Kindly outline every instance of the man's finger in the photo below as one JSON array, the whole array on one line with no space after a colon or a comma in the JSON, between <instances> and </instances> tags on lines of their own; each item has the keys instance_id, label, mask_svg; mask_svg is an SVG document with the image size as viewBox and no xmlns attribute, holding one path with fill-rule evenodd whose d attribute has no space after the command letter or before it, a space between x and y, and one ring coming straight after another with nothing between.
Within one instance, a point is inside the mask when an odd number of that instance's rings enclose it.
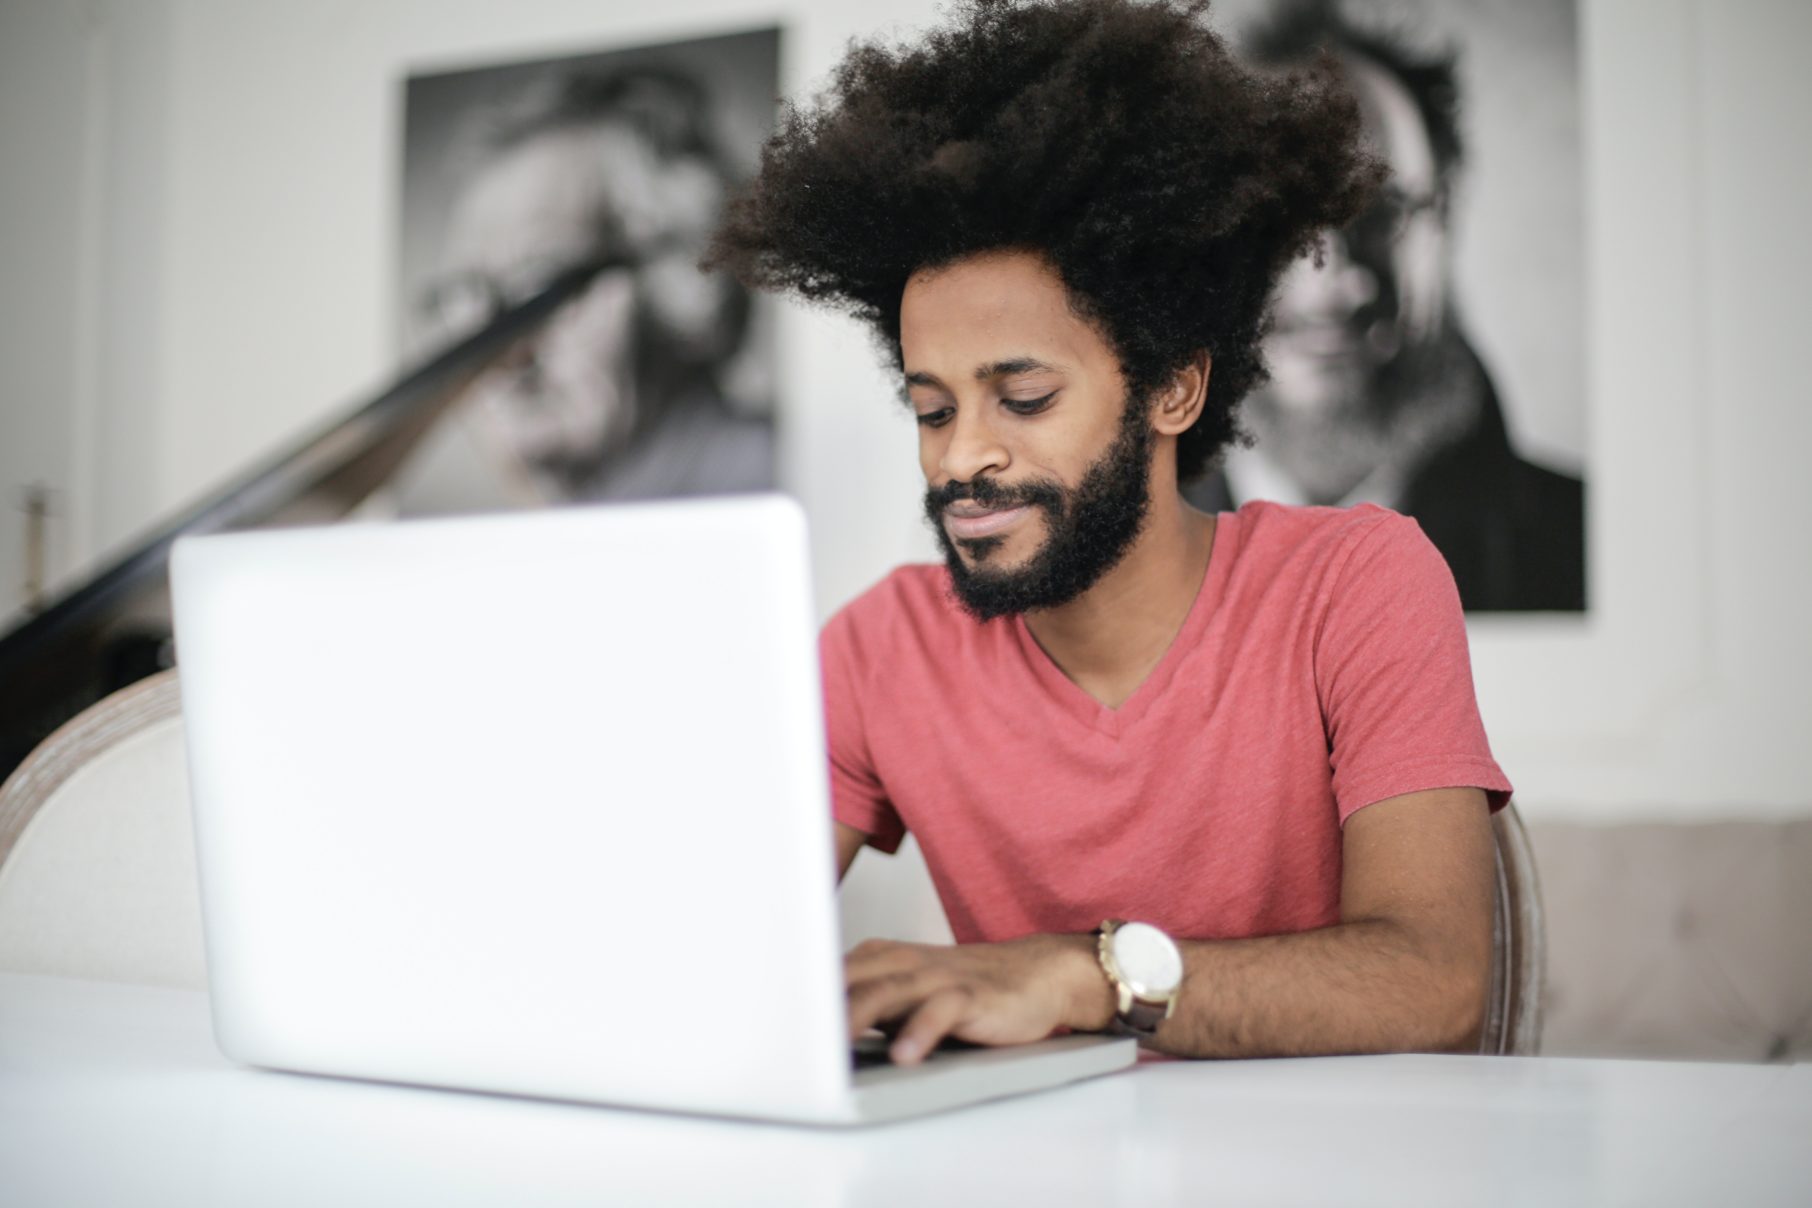
<instances>
[{"instance_id":1,"label":"man's finger","mask_svg":"<svg viewBox=\"0 0 1812 1208\"><path fill-rule=\"evenodd\" d=\"M852 1039L878 1023L905 1015L948 985L948 976L943 971L934 969L918 969L882 975L851 984L848 991L850 1031Z\"/></svg>"},{"instance_id":2,"label":"man's finger","mask_svg":"<svg viewBox=\"0 0 1812 1208\"><path fill-rule=\"evenodd\" d=\"M973 994L963 986L952 986L939 991L927 999L912 1015L890 1046L890 1054L895 1064L906 1065L917 1064L966 1018L974 1003Z\"/></svg>"},{"instance_id":3,"label":"man's finger","mask_svg":"<svg viewBox=\"0 0 1812 1208\"><path fill-rule=\"evenodd\" d=\"M880 940L868 940L850 950L845 957L845 976L850 985L884 974L912 968L924 962L925 956L920 946Z\"/></svg>"}]
</instances>

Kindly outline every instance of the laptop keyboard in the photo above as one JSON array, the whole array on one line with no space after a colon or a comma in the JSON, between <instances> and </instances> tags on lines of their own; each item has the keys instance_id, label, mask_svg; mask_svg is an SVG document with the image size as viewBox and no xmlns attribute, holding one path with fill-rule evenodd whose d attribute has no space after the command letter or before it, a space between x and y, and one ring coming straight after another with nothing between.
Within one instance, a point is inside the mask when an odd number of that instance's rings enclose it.
<instances>
[{"instance_id":1,"label":"laptop keyboard","mask_svg":"<svg viewBox=\"0 0 1812 1208\"><path fill-rule=\"evenodd\" d=\"M851 1051L852 1069L859 1070L894 1064L889 1053L890 1038L883 1036L864 1036L853 1042ZM951 1053L971 1051L984 1046L950 1038L946 1038L926 1057L925 1061L935 1061L940 1057Z\"/></svg>"}]
</instances>

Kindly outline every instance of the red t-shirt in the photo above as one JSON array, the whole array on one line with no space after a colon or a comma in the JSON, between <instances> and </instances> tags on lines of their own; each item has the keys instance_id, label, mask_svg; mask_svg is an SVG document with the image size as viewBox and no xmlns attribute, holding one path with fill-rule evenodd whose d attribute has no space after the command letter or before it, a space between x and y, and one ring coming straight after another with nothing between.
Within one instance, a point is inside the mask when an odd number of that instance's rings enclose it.
<instances>
[{"instance_id":1,"label":"red t-shirt","mask_svg":"<svg viewBox=\"0 0 1812 1208\"><path fill-rule=\"evenodd\" d=\"M1062 674L1016 616L978 624L954 603L944 566L903 566L831 618L821 636L834 816L891 853L909 829L917 838L958 942L998 941L1032 933L1086 933L1107 917L1147 920L1180 938L1209 939L1295 932L1339 922L1341 825L1358 808L1399 794L1440 787L1479 786L1498 810L1512 790L1491 754L1476 705L1462 610L1449 568L1413 520L1379 507L1301 508L1256 501L1219 517L1205 581L1174 642L1151 674L1118 709L1106 708Z\"/></svg>"}]
</instances>

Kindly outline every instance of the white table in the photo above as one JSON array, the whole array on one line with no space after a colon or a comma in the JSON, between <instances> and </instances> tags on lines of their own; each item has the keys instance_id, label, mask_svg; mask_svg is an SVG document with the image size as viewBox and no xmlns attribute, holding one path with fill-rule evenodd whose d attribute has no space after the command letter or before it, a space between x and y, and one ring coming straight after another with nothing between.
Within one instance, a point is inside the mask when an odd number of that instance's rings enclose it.
<instances>
[{"instance_id":1,"label":"white table","mask_svg":"<svg viewBox=\"0 0 1812 1208\"><path fill-rule=\"evenodd\" d=\"M1812 1068L1595 1060L1404 1056L1272 1061L1151 1063L1106 1079L909 1123L849 1133L697 1119L251 1071L229 1065L213 1048L205 996L192 992L0 974L0 1206L52 1205L535 1205L539 1204L1006 1205L1322 1204L1457 1205L1477 1204L1812 1205Z\"/></svg>"}]
</instances>

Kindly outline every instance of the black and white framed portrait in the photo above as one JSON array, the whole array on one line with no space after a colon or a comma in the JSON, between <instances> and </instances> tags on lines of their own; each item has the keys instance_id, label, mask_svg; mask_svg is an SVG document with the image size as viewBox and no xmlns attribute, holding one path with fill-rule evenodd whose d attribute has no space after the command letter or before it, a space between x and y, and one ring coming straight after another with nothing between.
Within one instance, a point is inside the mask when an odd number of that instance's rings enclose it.
<instances>
[{"instance_id":1,"label":"black and white framed portrait","mask_svg":"<svg viewBox=\"0 0 1812 1208\"><path fill-rule=\"evenodd\" d=\"M731 191L753 173L776 112L779 33L771 30L411 76L406 82L399 327L406 357L419 360L537 293L568 267L605 257L623 258L629 267L603 272L514 355L479 380L398 479L399 501L404 512L462 511L502 506L725 493L770 488L775 484L773 356L764 305L724 273L703 274L696 266Z\"/></svg>"},{"instance_id":2,"label":"black and white framed portrait","mask_svg":"<svg viewBox=\"0 0 1812 1208\"><path fill-rule=\"evenodd\" d=\"M1448 560L1468 611L1581 611L1585 610L1583 237L1576 0L1217 0L1210 18L1248 60L1281 70L1305 64L1325 48L1359 104L1367 138L1390 176L1366 212L1285 274L1265 348L1271 378L1244 403L1244 422L1256 445L1231 449L1216 472L1187 490L1196 505L1217 510L1255 499L1340 506L1370 501L1412 515Z\"/></svg>"}]
</instances>

